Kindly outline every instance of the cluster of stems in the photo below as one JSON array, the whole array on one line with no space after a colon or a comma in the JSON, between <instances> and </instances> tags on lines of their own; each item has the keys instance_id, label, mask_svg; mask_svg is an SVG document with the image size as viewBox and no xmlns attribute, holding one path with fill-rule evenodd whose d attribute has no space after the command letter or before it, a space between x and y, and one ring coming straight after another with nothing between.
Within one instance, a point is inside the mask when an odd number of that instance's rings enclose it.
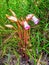
<instances>
[{"instance_id":1,"label":"cluster of stems","mask_svg":"<svg viewBox=\"0 0 49 65\"><path fill-rule=\"evenodd\" d=\"M21 20L20 20L17 18L15 13L10 9L9 10L12 14L14 16L9 16L7 13L6 16L11 22L13 22L17 24L18 31L18 35L20 39L19 43L18 44L18 51L22 56L26 55L26 50L30 48L32 46L30 42L29 43L30 39L30 25L28 23L30 20L34 22L36 24L38 24L39 20L39 19L34 16L34 14L31 14L27 15L25 19ZM15 28L11 25L9 24L4 26L7 26L5 27L11 28Z\"/></svg>"}]
</instances>

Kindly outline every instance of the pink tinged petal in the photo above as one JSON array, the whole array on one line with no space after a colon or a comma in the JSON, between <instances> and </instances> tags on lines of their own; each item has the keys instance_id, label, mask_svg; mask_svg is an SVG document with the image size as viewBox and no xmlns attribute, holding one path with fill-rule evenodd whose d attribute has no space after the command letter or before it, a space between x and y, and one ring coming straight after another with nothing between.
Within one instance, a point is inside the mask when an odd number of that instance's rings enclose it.
<instances>
[{"instance_id":1,"label":"pink tinged petal","mask_svg":"<svg viewBox=\"0 0 49 65\"><path fill-rule=\"evenodd\" d=\"M24 23L24 29L26 30L30 29L30 27L26 21Z\"/></svg>"},{"instance_id":2,"label":"pink tinged petal","mask_svg":"<svg viewBox=\"0 0 49 65\"><path fill-rule=\"evenodd\" d=\"M28 20L32 18L33 14L30 14L26 16L27 21Z\"/></svg>"},{"instance_id":3,"label":"pink tinged petal","mask_svg":"<svg viewBox=\"0 0 49 65\"><path fill-rule=\"evenodd\" d=\"M17 21L17 18L12 16L9 16L8 19L10 20Z\"/></svg>"},{"instance_id":4,"label":"pink tinged petal","mask_svg":"<svg viewBox=\"0 0 49 65\"><path fill-rule=\"evenodd\" d=\"M38 24L39 20L39 19L34 16L33 15L32 20L35 24Z\"/></svg>"}]
</instances>

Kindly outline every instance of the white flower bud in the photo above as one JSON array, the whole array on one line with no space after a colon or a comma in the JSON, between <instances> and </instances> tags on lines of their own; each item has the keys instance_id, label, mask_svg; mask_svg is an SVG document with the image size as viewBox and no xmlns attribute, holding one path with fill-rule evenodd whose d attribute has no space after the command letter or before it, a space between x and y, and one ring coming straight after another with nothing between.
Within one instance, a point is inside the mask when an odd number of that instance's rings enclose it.
<instances>
[{"instance_id":1,"label":"white flower bud","mask_svg":"<svg viewBox=\"0 0 49 65\"><path fill-rule=\"evenodd\" d=\"M13 26L9 24L6 24L8 25L4 25L9 28L13 28Z\"/></svg>"},{"instance_id":2,"label":"white flower bud","mask_svg":"<svg viewBox=\"0 0 49 65\"><path fill-rule=\"evenodd\" d=\"M17 20L17 18L12 16L9 16L8 19L11 20L12 20L16 22Z\"/></svg>"}]
</instances>

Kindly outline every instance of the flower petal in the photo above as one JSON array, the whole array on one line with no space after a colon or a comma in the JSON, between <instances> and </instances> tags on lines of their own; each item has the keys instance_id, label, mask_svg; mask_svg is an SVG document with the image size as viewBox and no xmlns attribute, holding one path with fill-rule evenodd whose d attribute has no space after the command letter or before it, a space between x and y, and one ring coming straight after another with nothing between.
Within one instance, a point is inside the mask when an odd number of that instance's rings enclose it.
<instances>
[{"instance_id":1,"label":"flower petal","mask_svg":"<svg viewBox=\"0 0 49 65\"><path fill-rule=\"evenodd\" d=\"M24 29L26 30L30 29L30 25L25 21L24 22Z\"/></svg>"},{"instance_id":2,"label":"flower petal","mask_svg":"<svg viewBox=\"0 0 49 65\"><path fill-rule=\"evenodd\" d=\"M29 14L26 16L26 20L30 20L32 18L33 14Z\"/></svg>"},{"instance_id":3,"label":"flower petal","mask_svg":"<svg viewBox=\"0 0 49 65\"><path fill-rule=\"evenodd\" d=\"M34 16L33 16L31 20L36 24L38 24L39 20L39 19Z\"/></svg>"}]
</instances>

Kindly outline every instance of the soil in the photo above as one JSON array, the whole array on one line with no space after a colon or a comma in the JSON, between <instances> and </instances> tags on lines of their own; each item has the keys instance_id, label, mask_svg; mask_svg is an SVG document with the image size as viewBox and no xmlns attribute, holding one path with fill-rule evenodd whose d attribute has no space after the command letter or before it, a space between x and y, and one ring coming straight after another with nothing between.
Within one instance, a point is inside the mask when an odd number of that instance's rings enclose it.
<instances>
[{"instance_id":1,"label":"soil","mask_svg":"<svg viewBox=\"0 0 49 65\"><path fill-rule=\"evenodd\" d=\"M6 65L4 64L13 65L17 65L18 60L17 59L15 56L16 55L10 55L10 57L8 61L8 56L4 55L3 58L0 58L0 65ZM27 62L26 59L21 57L20 55L19 65L34 65L32 60L31 62L28 58Z\"/></svg>"},{"instance_id":2,"label":"soil","mask_svg":"<svg viewBox=\"0 0 49 65\"><path fill-rule=\"evenodd\" d=\"M9 59L7 55L5 55L1 58L0 59L0 65L6 65L4 64L13 65L17 65L18 61L18 60L15 55L10 55ZM19 65L34 65L34 62L32 58L32 60L28 59L26 62L26 59L20 56ZM48 54L45 60L41 59L43 60L40 61L45 62L47 63L44 65L49 65L49 56ZM43 65L45 64L41 64L39 65Z\"/></svg>"}]
</instances>

